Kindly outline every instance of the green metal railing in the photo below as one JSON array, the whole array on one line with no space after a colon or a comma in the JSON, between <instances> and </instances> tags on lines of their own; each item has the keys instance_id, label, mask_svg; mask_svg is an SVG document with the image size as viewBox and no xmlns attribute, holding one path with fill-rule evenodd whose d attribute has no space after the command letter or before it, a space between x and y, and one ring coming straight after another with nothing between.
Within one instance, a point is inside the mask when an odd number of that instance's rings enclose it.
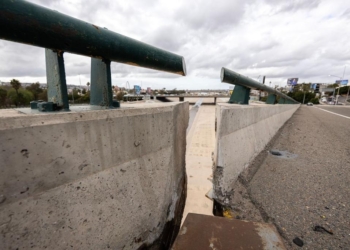
<instances>
[{"instance_id":1,"label":"green metal railing","mask_svg":"<svg viewBox=\"0 0 350 250\"><path fill-rule=\"evenodd\" d=\"M111 74L110 65L111 61L142 67L173 73L185 76L186 72L185 62L183 57L138 41L108 30L108 29L91 24L23 0L0 0L0 39L42 47L46 49L46 64L48 91L48 100L59 108L68 110L69 106L68 101L63 52L68 52L91 57L91 99L90 104L108 107L119 106L119 104L112 101Z\"/></svg>"},{"instance_id":2,"label":"green metal railing","mask_svg":"<svg viewBox=\"0 0 350 250\"><path fill-rule=\"evenodd\" d=\"M266 103L269 104L276 104L277 96L279 97L278 104L298 104L298 102L286 95L272 88L258 82L250 78L241 75L235 72L230 70L223 67L220 74L221 82L229 83L230 84L234 84L235 86L234 90L230 98L229 103L245 104L249 104L249 98L251 89L264 91L269 93Z\"/></svg>"}]
</instances>

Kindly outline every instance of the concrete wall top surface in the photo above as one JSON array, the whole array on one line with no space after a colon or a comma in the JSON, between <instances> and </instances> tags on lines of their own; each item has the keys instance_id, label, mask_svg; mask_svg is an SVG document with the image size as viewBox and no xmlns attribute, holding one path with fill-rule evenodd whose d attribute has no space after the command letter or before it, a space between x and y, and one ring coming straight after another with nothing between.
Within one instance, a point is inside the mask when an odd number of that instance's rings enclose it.
<instances>
[{"instance_id":1,"label":"concrete wall top surface","mask_svg":"<svg viewBox=\"0 0 350 250\"><path fill-rule=\"evenodd\" d=\"M101 119L108 117L112 118L114 117L131 116L151 112L153 113L162 112L166 109L171 110L177 103L148 103L138 104L128 104L121 108L115 109L107 109L87 110L89 109L81 110L74 110L74 106L72 106L73 111L49 112L39 112L35 110L31 114L29 108L21 109L6 109L0 110L0 130L21 127L54 124L65 122L72 122L88 120ZM26 112L22 112L22 110L26 110ZM86 105L87 109L90 106Z\"/></svg>"}]
</instances>

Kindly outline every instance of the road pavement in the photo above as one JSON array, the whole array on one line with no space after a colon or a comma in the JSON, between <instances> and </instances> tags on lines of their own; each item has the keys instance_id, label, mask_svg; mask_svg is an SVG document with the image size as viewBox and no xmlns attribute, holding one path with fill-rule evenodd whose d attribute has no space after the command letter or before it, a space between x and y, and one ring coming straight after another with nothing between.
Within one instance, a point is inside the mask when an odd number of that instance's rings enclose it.
<instances>
[{"instance_id":1,"label":"road pavement","mask_svg":"<svg viewBox=\"0 0 350 250\"><path fill-rule=\"evenodd\" d=\"M350 106L337 106L327 105L324 105L320 106L314 106L324 110L329 111L334 113L346 116L350 118Z\"/></svg>"},{"instance_id":2,"label":"road pavement","mask_svg":"<svg viewBox=\"0 0 350 250\"><path fill-rule=\"evenodd\" d=\"M350 249L350 123L350 119L324 111L315 106L302 106L292 117L279 132L269 146L260 155L259 167L253 178L246 183L248 195L260 212L264 221L274 223L285 240L288 249L301 249L292 242L295 237L299 237L304 243L303 249ZM344 107L327 108L320 106L322 108L344 115L350 116L348 108ZM282 156L274 156L266 150L281 150ZM330 234L318 227L318 231L314 231L315 226L321 226L334 234ZM255 218L250 218L247 212L245 219L250 220Z\"/></svg>"}]
</instances>

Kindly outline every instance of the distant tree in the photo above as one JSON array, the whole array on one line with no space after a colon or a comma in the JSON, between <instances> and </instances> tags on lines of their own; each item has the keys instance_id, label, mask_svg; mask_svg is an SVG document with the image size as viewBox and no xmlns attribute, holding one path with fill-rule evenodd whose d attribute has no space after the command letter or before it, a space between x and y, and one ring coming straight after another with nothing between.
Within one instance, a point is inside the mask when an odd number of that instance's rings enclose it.
<instances>
[{"instance_id":1,"label":"distant tree","mask_svg":"<svg viewBox=\"0 0 350 250\"><path fill-rule=\"evenodd\" d=\"M336 88L340 85L335 83L333 84L331 84L327 85L327 88Z\"/></svg>"},{"instance_id":2,"label":"distant tree","mask_svg":"<svg viewBox=\"0 0 350 250\"><path fill-rule=\"evenodd\" d=\"M349 90L350 86L344 86L340 88L339 93L341 95L347 94L348 92L348 88Z\"/></svg>"},{"instance_id":3,"label":"distant tree","mask_svg":"<svg viewBox=\"0 0 350 250\"><path fill-rule=\"evenodd\" d=\"M6 106L7 94L7 90L2 88L0 88L0 107L2 107Z\"/></svg>"},{"instance_id":4,"label":"distant tree","mask_svg":"<svg viewBox=\"0 0 350 250\"><path fill-rule=\"evenodd\" d=\"M311 99L315 98L316 94L315 93L300 91L296 91L292 92L288 92L290 93L286 94L295 100L301 103L303 102L304 96L305 94L305 98L304 103L307 103L311 101Z\"/></svg>"},{"instance_id":5,"label":"distant tree","mask_svg":"<svg viewBox=\"0 0 350 250\"><path fill-rule=\"evenodd\" d=\"M88 87L88 92L90 90L89 85L90 87L90 82L86 82L88 83L86 84Z\"/></svg>"},{"instance_id":6,"label":"distant tree","mask_svg":"<svg viewBox=\"0 0 350 250\"><path fill-rule=\"evenodd\" d=\"M22 89L22 87L19 91L21 97L20 102L21 105L25 105L26 106L30 104L30 102L34 100L34 96L33 93L25 89Z\"/></svg>"},{"instance_id":7,"label":"distant tree","mask_svg":"<svg viewBox=\"0 0 350 250\"><path fill-rule=\"evenodd\" d=\"M266 102L268 97L267 96L263 96L263 98L262 96L260 101L265 102Z\"/></svg>"},{"instance_id":8,"label":"distant tree","mask_svg":"<svg viewBox=\"0 0 350 250\"><path fill-rule=\"evenodd\" d=\"M314 104L319 104L319 98L313 98L309 101L312 102Z\"/></svg>"},{"instance_id":9,"label":"distant tree","mask_svg":"<svg viewBox=\"0 0 350 250\"><path fill-rule=\"evenodd\" d=\"M74 88L70 94L68 94L68 99L73 101L73 99L75 103L77 103L79 98L81 97L78 95L78 91L77 88Z\"/></svg>"},{"instance_id":10,"label":"distant tree","mask_svg":"<svg viewBox=\"0 0 350 250\"><path fill-rule=\"evenodd\" d=\"M124 94L123 91L119 91L118 93L117 91L116 98L118 101L124 100L123 99Z\"/></svg>"},{"instance_id":11,"label":"distant tree","mask_svg":"<svg viewBox=\"0 0 350 250\"><path fill-rule=\"evenodd\" d=\"M34 100L34 95L29 91L25 89L20 88L20 89L16 91L14 88L11 88L7 93L7 98L9 99L10 103L10 104L14 104L16 107L20 106L24 106L29 105L30 101Z\"/></svg>"},{"instance_id":12,"label":"distant tree","mask_svg":"<svg viewBox=\"0 0 350 250\"><path fill-rule=\"evenodd\" d=\"M83 93L85 95L87 91L86 91L85 87L82 91L82 95Z\"/></svg>"},{"instance_id":13,"label":"distant tree","mask_svg":"<svg viewBox=\"0 0 350 250\"><path fill-rule=\"evenodd\" d=\"M47 97L47 89L43 89L43 91L42 92L38 94L37 99L38 100L47 101L48 100Z\"/></svg>"},{"instance_id":14,"label":"distant tree","mask_svg":"<svg viewBox=\"0 0 350 250\"><path fill-rule=\"evenodd\" d=\"M10 82L11 85L15 90L17 93L20 87L21 87L21 83L16 79L12 79Z\"/></svg>"},{"instance_id":15,"label":"distant tree","mask_svg":"<svg viewBox=\"0 0 350 250\"><path fill-rule=\"evenodd\" d=\"M40 86L39 82L35 82L37 83L32 83L32 84L26 87L26 89L33 93L34 99L37 100L38 100L38 98L39 94L43 92L43 90Z\"/></svg>"},{"instance_id":16,"label":"distant tree","mask_svg":"<svg viewBox=\"0 0 350 250\"><path fill-rule=\"evenodd\" d=\"M85 92L87 93L81 96L80 95L78 99L74 99L77 100L74 102L79 103L89 103L90 101L90 92Z\"/></svg>"}]
</instances>

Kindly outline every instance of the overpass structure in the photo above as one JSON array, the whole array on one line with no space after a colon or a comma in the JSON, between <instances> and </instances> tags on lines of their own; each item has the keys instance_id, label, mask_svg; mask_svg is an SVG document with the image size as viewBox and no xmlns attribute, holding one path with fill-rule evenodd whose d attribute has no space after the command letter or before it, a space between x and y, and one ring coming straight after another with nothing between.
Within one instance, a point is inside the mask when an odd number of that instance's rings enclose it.
<instances>
[{"instance_id":1,"label":"overpass structure","mask_svg":"<svg viewBox=\"0 0 350 250\"><path fill-rule=\"evenodd\" d=\"M182 75L187 75L183 57L134 40L100 27L73 18L28 2L4 0L0 4L0 38L45 48L49 102L32 103L32 107L44 112L34 114L13 110L2 111L0 115L0 142L0 160L3 165L0 177L0 249L37 248L65 249L70 248L97 249L168 249L181 243L181 236L186 235L187 226L181 230L178 241L174 242L179 231L188 191L187 184L194 186L186 172L186 132L189 119L189 102L134 105L121 106L112 100L110 63L115 62L124 63ZM281 93L260 85L232 71L224 69L220 80L237 85L229 103L216 104L212 111L211 124L198 123L204 134L216 134L213 151L201 148L206 142L193 132L192 163L204 156L210 158L209 168L213 170L212 184L214 205L208 208L218 215L223 215L233 192L232 186L249 164L264 148L275 134L300 106ZM91 110L72 110L68 105L63 52L75 53L91 57ZM243 232L265 228L251 236L258 241L248 242L251 247L285 249L273 225L250 223L248 228L240 221L224 221L230 227L240 224ZM271 91L270 101L265 105L237 105L250 103L247 96L251 88ZM212 217L208 221L208 228L224 218ZM216 240L208 245L214 249ZM274 105L279 95L279 104ZM217 232L217 237L226 240Z\"/></svg>"},{"instance_id":2,"label":"overpass structure","mask_svg":"<svg viewBox=\"0 0 350 250\"><path fill-rule=\"evenodd\" d=\"M190 98L212 98L213 100L213 104L215 105L217 101L217 98L226 98L229 96L225 95L157 95L150 98L155 99L165 102L169 102L169 98L178 98L179 102L183 102ZM190 103L194 103L196 102L190 101L188 102Z\"/></svg>"}]
</instances>

